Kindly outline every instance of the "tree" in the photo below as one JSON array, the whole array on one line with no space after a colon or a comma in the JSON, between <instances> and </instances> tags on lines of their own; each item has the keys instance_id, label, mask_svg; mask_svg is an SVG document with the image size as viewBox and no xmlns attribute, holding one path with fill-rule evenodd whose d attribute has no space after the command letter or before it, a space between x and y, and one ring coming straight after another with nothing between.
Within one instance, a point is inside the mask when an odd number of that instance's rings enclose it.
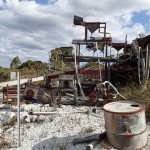
<instances>
[{"instance_id":1,"label":"tree","mask_svg":"<svg viewBox=\"0 0 150 150\"><path fill-rule=\"evenodd\" d=\"M35 74L35 70L36 72L37 77L38 76L42 73L40 72L43 72L43 62L39 61L37 61L27 60L27 61L21 64L18 68L19 69L24 70L28 70L29 73L29 70L33 73L31 74Z\"/></svg>"},{"instance_id":2,"label":"tree","mask_svg":"<svg viewBox=\"0 0 150 150\"><path fill-rule=\"evenodd\" d=\"M43 63L40 61L35 61L29 60L23 63L19 66L19 69L28 68L28 69L35 68L39 68L39 69L43 68L42 65L43 67Z\"/></svg>"},{"instance_id":3,"label":"tree","mask_svg":"<svg viewBox=\"0 0 150 150\"><path fill-rule=\"evenodd\" d=\"M17 69L21 63L21 62L18 56L16 56L16 57L12 59L10 66L11 69Z\"/></svg>"}]
</instances>

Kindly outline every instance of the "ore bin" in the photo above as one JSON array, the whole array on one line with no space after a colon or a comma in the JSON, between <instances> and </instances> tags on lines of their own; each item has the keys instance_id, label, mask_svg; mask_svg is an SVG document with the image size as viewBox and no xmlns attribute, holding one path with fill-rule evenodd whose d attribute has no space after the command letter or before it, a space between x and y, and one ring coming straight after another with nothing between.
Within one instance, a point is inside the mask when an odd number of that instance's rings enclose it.
<instances>
[{"instance_id":1,"label":"ore bin","mask_svg":"<svg viewBox=\"0 0 150 150\"><path fill-rule=\"evenodd\" d=\"M141 103L136 102L132 101L118 101L116 102L112 102L105 105L104 106L103 108L104 110L105 126L107 137L108 142L115 148L121 150L132 150L139 149L145 146L146 146L148 138L147 128L145 114L145 105L144 105Z\"/></svg>"}]
</instances>

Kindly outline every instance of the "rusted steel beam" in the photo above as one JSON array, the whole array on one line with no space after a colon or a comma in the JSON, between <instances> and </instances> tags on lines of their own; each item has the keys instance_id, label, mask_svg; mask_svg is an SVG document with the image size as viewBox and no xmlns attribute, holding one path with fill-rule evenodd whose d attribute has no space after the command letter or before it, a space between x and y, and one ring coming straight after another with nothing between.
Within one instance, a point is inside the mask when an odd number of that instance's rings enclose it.
<instances>
[{"instance_id":1,"label":"rusted steel beam","mask_svg":"<svg viewBox=\"0 0 150 150\"><path fill-rule=\"evenodd\" d=\"M87 43L100 42L111 42L112 40L112 38L111 37L107 37L103 38L103 37L99 39L93 39L95 38L85 40L81 39L76 39L72 40L72 44L76 44L77 43L81 45L86 45Z\"/></svg>"},{"instance_id":2,"label":"rusted steel beam","mask_svg":"<svg viewBox=\"0 0 150 150\"><path fill-rule=\"evenodd\" d=\"M86 56L77 56L78 61L83 62L92 62L90 61L95 62L99 61L98 60L98 59L102 62L109 62L107 61L112 62L116 62L116 59L109 57L100 57ZM61 55L61 58L66 60L70 62L74 62L74 57L76 56L70 55Z\"/></svg>"},{"instance_id":3,"label":"rusted steel beam","mask_svg":"<svg viewBox=\"0 0 150 150\"><path fill-rule=\"evenodd\" d=\"M143 38L136 38L135 41L137 41L138 45L139 46L143 49L146 48L147 45L150 44L150 35L147 36Z\"/></svg>"},{"instance_id":4,"label":"rusted steel beam","mask_svg":"<svg viewBox=\"0 0 150 150\"><path fill-rule=\"evenodd\" d=\"M75 74L75 70L71 71L65 72L61 74L50 75L46 75L48 76L46 77L48 81L49 80L55 78L59 78L59 75L67 74L65 75L69 74L67 75L74 75ZM88 70L81 69L77 70L80 71L77 73L82 74L98 74L99 72L99 70ZM105 74L105 70L101 70L102 75Z\"/></svg>"}]
</instances>

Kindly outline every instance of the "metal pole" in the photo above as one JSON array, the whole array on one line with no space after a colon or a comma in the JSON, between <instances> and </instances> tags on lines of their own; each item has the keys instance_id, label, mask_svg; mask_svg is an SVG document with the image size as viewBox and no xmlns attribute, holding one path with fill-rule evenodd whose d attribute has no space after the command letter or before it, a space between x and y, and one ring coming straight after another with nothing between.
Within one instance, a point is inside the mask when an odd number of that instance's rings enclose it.
<instances>
[{"instance_id":1,"label":"metal pole","mask_svg":"<svg viewBox=\"0 0 150 150\"><path fill-rule=\"evenodd\" d=\"M3 86L3 102L4 104L5 96L5 90Z\"/></svg>"},{"instance_id":2,"label":"metal pole","mask_svg":"<svg viewBox=\"0 0 150 150\"><path fill-rule=\"evenodd\" d=\"M7 96L7 100L6 104L8 105L9 93L9 87L7 83L7 91L6 92Z\"/></svg>"},{"instance_id":3,"label":"metal pole","mask_svg":"<svg viewBox=\"0 0 150 150\"><path fill-rule=\"evenodd\" d=\"M17 148L21 147L20 146L20 72L17 72L17 83L18 81L17 86Z\"/></svg>"},{"instance_id":4,"label":"metal pole","mask_svg":"<svg viewBox=\"0 0 150 150\"><path fill-rule=\"evenodd\" d=\"M105 64L105 71L106 75L105 80L108 80L108 61L106 61ZM108 53L108 43L106 41L106 52L105 56L107 59Z\"/></svg>"}]
</instances>

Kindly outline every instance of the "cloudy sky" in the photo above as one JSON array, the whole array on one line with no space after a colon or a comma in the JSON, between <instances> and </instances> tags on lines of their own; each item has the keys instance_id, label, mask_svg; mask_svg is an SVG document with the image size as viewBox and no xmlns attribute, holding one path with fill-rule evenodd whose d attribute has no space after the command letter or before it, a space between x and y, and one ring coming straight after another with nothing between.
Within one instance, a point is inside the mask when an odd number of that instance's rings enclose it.
<instances>
[{"instance_id":1,"label":"cloudy sky","mask_svg":"<svg viewBox=\"0 0 150 150\"><path fill-rule=\"evenodd\" d=\"M124 42L125 36L127 34L129 43L141 33L148 35L150 32L150 0L127 0L123 1L115 0L62 0L0 0L0 66L9 67L11 61L15 56L19 56L21 62L29 60L39 60L47 62L48 60L48 54L51 49L64 46L72 46L72 39L83 38L84 36L84 28L78 26L73 28L73 16L76 15L83 17L85 21L94 21L107 22L107 32L111 33L111 38L112 36L114 42Z\"/></svg>"}]
</instances>

